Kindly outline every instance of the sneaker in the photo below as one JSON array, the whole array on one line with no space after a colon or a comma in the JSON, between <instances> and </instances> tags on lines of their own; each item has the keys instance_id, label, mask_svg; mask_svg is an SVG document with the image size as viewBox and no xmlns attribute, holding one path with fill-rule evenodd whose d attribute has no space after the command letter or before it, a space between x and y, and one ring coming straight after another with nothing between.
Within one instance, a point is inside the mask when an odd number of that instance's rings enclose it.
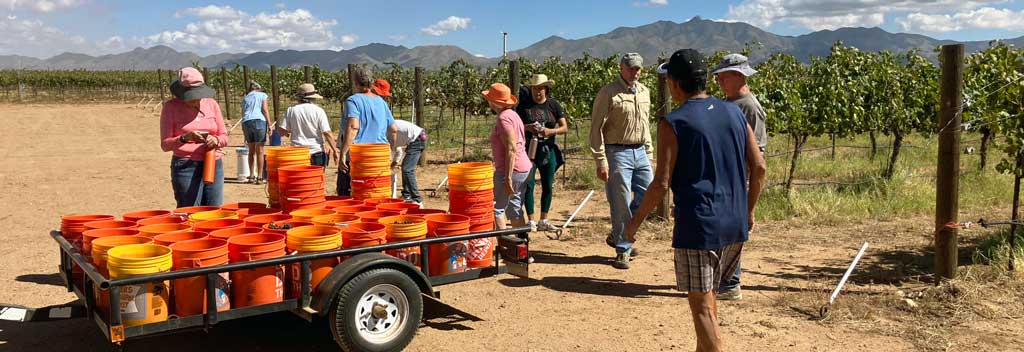
<instances>
[{"instance_id":1,"label":"sneaker","mask_svg":"<svg viewBox=\"0 0 1024 352\"><path fill-rule=\"evenodd\" d=\"M531 220L528 222L528 226L531 228L531 232L535 232L538 231L538 225L536 221Z\"/></svg>"},{"instance_id":2,"label":"sneaker","mask_svg":"<svg viewBox=\"0 0 1024 352\"><path fill-rule=\"evenodd\" d=\"M740 287L736 287L731 289L716 293L715 299L719 301L737 301L742 299L742 295Z\"/></svg>"},{"instance_id":3,"label":"sneaker","mask_svg":"<svg viewBox=\"0 0 1024 352\"><path fill-rule=\"evenodd\" d=\"M537 230L542 231L557 231L559 228L552 224L546 219L542 220L541 220L539 224L537 224Z\"/></svg>"},{"instance_id":4,"label":"sneaker","mask_svg":"<svg viewBox=\"0 0 1024 352\"><path fill-rule=\"evenodd\" d=\"M612 265L614 268L619 269L625 270L631 268L629 263L630 259L626 253L618 253Z\"/></svg>"}]
</instances>

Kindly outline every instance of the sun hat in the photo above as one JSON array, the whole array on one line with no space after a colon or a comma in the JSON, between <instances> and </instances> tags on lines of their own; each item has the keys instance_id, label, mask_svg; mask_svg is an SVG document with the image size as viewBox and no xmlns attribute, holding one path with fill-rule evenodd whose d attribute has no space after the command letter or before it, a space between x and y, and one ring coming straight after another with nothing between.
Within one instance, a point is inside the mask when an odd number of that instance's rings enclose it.
<instances>
[{"instance_id":1,"label":"sun hat","mask_svg":"<svg viewBox=\"0 0 1024 352\"><path fill-rule=\"evenodd\" d=\"M262 86L257 82L255 80L251 80L249 81L250 87L250 89L262 90Z\"/></svg>"},{"instance_id":2,"label":"sun hat","mask_svg":"<svg viewBox=\"0 0 1024 352\"><path fill-rule=\"evenodd\" d=\"M707 71L704 56L696 50L692 49L682 49L675 52L668 61L658 66L657 71L660 74L666 74L677 80L690 79L706 75Z\"/></svg>"},{"instance_id":3,"label":"sun hat","mask_svg":"<svg viewBox=\"0 0 1024 352\"><path fill-rule=\"evenodd\" d=\"M512 106L518 103L518 98L512 95L509 87L501 83L493 83L488 90L482 91L485 100L504 106Z\"/></svg>"},{"instance_id":4,"label":"sun hat","mask_svg":"<svg viewBox=\"0 0 1024 352\"><path fill-rule=\"evenodd\" d=\"M383 97L387 97L391 96L390 90L390 86L389 82L383 79L378 79L373 82L372 88L373 92L378 95Z\"/></svg>"},{"instance_id":5,"label":"sun hat","mask_svg":"<svg viewBox=\"0 0 1024 352\"><path fill-rule=\"evenodd\" d=\"M187 67L180 70L178 79L171 83L170 88L171 93L177 98L184 101L188 101L209 98L214 98L217 92L205 84L203 76L196 68L191 67Z\"/></svg>"},{"instance_id":6,"label":"sun hat","mask_svg":"<svg viewBox=\"0 0 1024 352\"><path fill-rule=\"evenodd\" d=\"M643 57L638 53L632 52L625 54L621 59L619 63L633 68L639 67L643 67Z\"/></svg>"},{"instance_id":7,"label":"sun hat","mask_svg":"<svg viewBox=\"0 0 1024 352\"><path fill-rule=\"evenodd\" d=\"M722 72L729 71L736 71L748 77L754 75L757 71L750 66L748 59L746 56L739 54L729 54L722 58L712 74L716 75Z\"/></svg>"},{"instance_id":8,"label":"sun hat","mask_svg":"<svg viewBox=\"0 0 1024 352\"><path fill-rule=\"evenodd\" d=\"M534 74L527 83L527 85L532 86L544 86L549 87L555 83L555 81L551 80L544 74Z\"/></svg>"},{"instance_id":9,"label":"sun hat","mask_svg":"<svg viewBox=\"0 0 1024 352\"><path fill-rule=\"evenodd\" d=\"M310 99L322 99L324 98L318 94L313 84L309 83L304 83L299 85L294 96L297 98Z\"/></svg>"}]
</instances>

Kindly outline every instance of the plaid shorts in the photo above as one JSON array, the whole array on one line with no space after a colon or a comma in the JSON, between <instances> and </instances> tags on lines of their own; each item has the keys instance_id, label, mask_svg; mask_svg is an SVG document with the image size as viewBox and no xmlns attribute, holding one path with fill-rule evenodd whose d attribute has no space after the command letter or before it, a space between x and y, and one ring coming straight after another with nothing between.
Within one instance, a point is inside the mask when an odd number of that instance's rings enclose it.
<instances>
[{"instance_id":1,"label":"plaid shorts","mask_svg":"<svg viewBox=\"0 0 1024 352\"><path fill-rule=\"evenodd\" d=\"M704 250L677 248L674 249L675 272L677 284L677 290L685 292L709 292L718 288L723 276L732 274L739 263L740 254L743 246L743 242L739 242L714 250Z\"/></svg>"}]
</instances>

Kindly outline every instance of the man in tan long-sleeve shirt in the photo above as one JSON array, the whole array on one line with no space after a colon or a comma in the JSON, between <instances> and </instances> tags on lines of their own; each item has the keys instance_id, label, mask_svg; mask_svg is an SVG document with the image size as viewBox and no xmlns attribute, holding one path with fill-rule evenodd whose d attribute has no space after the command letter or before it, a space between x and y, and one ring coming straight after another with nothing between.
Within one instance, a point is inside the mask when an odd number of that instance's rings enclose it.
<instances>
[{"instance_id":1,"label":"man in tan long-sleeve shirt","mask_svg":"<svg viewBox=\"0 0 1024 352\"><path fill-rule=\"evenodd\" d=\"M630 258L639 254L624 237L625 226L638 207L653 177L650 155L653 151L650 130L650 91L638 81L643 69L643 59L638 53L627 53L620 62L620 74L615 81L603 87L595 99L591 116L592 124L589 139L590 147L597 165L597 174L606 184L606 194L611 210L612 231L605 242L617 251L613 267L628 270Z\"/></svg>"}]
</instances>

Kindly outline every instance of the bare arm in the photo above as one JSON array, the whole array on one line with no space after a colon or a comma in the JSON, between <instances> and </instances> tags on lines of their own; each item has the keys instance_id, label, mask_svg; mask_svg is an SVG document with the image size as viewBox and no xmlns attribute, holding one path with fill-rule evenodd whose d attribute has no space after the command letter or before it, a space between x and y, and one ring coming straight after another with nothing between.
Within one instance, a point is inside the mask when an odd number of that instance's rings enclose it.
<instances>
[{"instance_id":1,"label":"bare arm","mask_svg":"<svg viewBox=\"0 0 1024 352\"><path fill-rule=\"evenodd\" d=\"M747 125L747 143L746 153L749 185L748 188L748 225L752 230L754 222L754 211L764 184L766 172L766 163L757 143L753 130Z\"/></svg>"},{"instance_id":2,"label":"bare arm","mask_svg":"<svg viewBox=\"0 0 1024 352\"><path fill-rule=\"evenodd\" d=\"M667 121L661 120L658 125L658 156L654 177L640 206L627 225L626 229L627 241L635 243L635 235L640 226L649 214L656 208L670 188L672 172L678 155L678 146L676 136L671 126Z\"/></svg>"},{"instance_id":3,"label":"bare arm","mask_svg":"<svg viewBox=\"0 0 1024 352\"><path fill-rule=\"evenodd\" d=\"M502 141L505 148L507 164L506 168L507 168L508 175L502 175L505 179L505 191L509 196L518 190L515 190L512 184L512 176L514 172L514 167L516 160L516 138L514 130L510 129L504 129L501 134Z\"/></svg>"},{"instance_id":4,"label":"bare arm","mask_svg":"<svg viewBox=\"0 0 1024 352\"><path fill-rule=\"evenodd\" d=\"M343 141L339 151L340 155L339 157L340 161L338 164L340 170L346 173L348 172L348 168L345 164L349 150L354 141L356 135L360 128L358 118L353 118L351 117L347 119L346 130L342 139Z\"/></svg>"}]
</instances>

